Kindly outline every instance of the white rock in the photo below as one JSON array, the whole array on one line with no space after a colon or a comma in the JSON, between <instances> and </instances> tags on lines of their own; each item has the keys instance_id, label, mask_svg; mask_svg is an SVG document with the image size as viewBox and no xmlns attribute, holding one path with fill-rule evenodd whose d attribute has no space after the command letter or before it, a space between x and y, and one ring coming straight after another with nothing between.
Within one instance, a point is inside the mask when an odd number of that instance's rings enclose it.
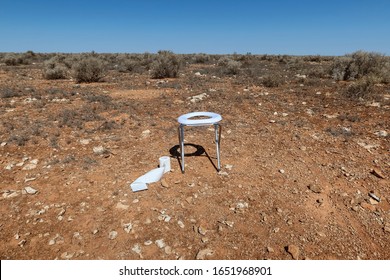
<instances>
[{"instance_id":1,"label":"white rock","mask_svg":"<svg viewBox=\"0 0 390 280\"><path fill-rule=\"evenodd\" d=\"M139 244L135 244L132 249L132 251L139 255L141 255L141 248Z\"/></svg>"},{"instance_id":2,"label":"white rock","mask_svg":"<svg viewBox=\"0 0 390 280\"><path fill-rule=\"evenodd\" d=\"M126 223L128 224L124 224L123 227L126 233L130 233L133 227L132 223Z\"/></svg>"},{"instance_id":3,"label":"white rock","mask_svg":"<svg viewBox=\"0 0 390 280\"><path fill-rule=\"evenodd\" d=\"M116 231L111 231L109 234L108 238L111 240L115 239L118 235L118 232Z\"/></svg>"},{"instance_id":4,"label":"white rock","mask_svg":"<svg viewBox=\"0 0 390 280\"><path fill-rule=\"evenodd\" d=\"M102 146L95 146L97 147L93 147L93 152L96 154L103 154L105 152L105 148Z\"/></svg>"},{"instance_id":5,"label":"white rock","mask_svg":"<svg viewBox=\"0 0 390 280\"><path fill-rule=\"evenodd\" d=\"M233 165L227 164L225 166L226 169L231 170L233 167Z\"/></svg>"},{"instance_id":6,"label":"white rock","mask_svg":"<svg viewBox=\"0 0 390 280\"><path fill-rule=\"evenodd\" d=\"M8 199L15 197L17 197L19 194L19 192L11 190L6 190L8 191L5 191L2 195L3 198Z\"/></svg>"},{"instance_id":7,"label":"white rock","mask_svg":"<svg viewBox=\"0 0 390 280\"><path fill-rule=\"evenodd\" d=\"M14 164L12 163L8 164L5 168L7 170L11 170L13 168Z\"/></svg>"},{"instance_id":8,"label":"white rock","mask_svg":"<svg viewBox=\"0 0 390 280\"><path fill-rule=\"evenodd\" d=\"M36 168L38 163L38 159L34 159L32 160L21 169L23 170L32 170Z\"/></svg>"},{"instance_id":9,"label":"white rock","mask_svg":"<svg viewBox=\"0 0 390 280\"><path fill-rule=\"evenodd\" d=\"M384 130L380 130L382 131L375 132L374 134L380 137L387 137L388 136L388 132Z\"/></svg>"},{"instance_id":10,"label":"white rock","mask_svg":"<svg viewBox=\"0 0 390 280\"><path fill-rule=\"evenodd\" d=\"M180 220L179 219L178 224L180 228L185 228L185 227L184 223Z\"/></svg>"},{"instance_id":11,"label":"white rock","mask_svg":"<svg viewBox=\"0 0 390 280\"><path fill-rule=\"evenodd\" d=\"M88 145L90 143L91 139L81 139L79 142L83 145Z\"/></svg>"},{"instance_id":12,"label":"white rock","mask_svg":"<svg viewBox=\"0 0 390 280\"><path fill-rule=\"evenodd\" d=\"M151 133L151 131L149 130L144 130L142 133L142 137L146 137L150 135Z\"/></svg>"},{"instance_id":13,"label":"white rock","mask_svg":"<svg viewBox=\"0 0 390 280\"><path fill-rule=\"evenodd\" d=\"M161 249L165 247L166 245L163 239L158 239L160 240L156 240L155 243L157 246L157 247Z\"/></svg>"},{"instance_id":14,"label":"white rock","mask_svg":"<svg viewBox=\"0 0 390 280\"><path fill-rule=\"evenodd\" d=\"M35 189L29 186L28 186L24 188L25 192L28 194L36 194L38 191Z\"/></svg>"}]
</instances>

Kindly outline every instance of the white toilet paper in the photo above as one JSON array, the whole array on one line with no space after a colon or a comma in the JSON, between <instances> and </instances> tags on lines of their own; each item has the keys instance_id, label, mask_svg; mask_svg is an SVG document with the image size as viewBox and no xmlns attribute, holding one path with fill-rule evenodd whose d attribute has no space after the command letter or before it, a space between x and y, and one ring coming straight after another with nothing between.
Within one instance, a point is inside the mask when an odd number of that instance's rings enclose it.
<instances>
[{"instance_id":1,"label":"white toilet paper","mask_svg":"<svg viewBox=\"0 0 390 280\"><path fill-rule=\"evenodd\" d=\"M159 159L160 163L159 168L154 169L148 172L135 180L130 186L133 192L140 191L148 189L147 184L157 182L163 177L163 174L170 171L170 157L166 156L164 156Z\"/></svg>"},{"instance_id":2,"label":"white toilet paper","mask_svg":"<svg viewBox=\"0 0 390 280\"><path fill-rule=\"evenodd\" d=\"M166 173L170 171L171 170L170 157L168 156L164 156L159 158L159 167L164 167L164 173Z\"/></svg>"}]
</instances>

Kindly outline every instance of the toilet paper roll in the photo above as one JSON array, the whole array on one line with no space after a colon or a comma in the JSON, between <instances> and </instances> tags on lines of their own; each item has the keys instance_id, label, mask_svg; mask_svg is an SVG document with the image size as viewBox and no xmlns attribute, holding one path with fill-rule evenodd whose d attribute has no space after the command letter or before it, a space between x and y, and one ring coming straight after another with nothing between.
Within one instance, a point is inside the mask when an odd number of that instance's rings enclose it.
<instances>
[{"instance_id":1,"label":"toilet paper roll","mask_svg":"<svg viewBox=\"0 0 390 280\"><path fill-rule=\"evenodd\" d=\"M168 156L163 156L159 158L159 168L164 167L164 173L166 173L170 171L171 169L170 157Z\"/></svg>"},{"instance_id":2,"label":"toilet paper roll","mask_svg":"<svg viewBox=\"0 0 390 280\"><path fill-rule=\"evenodd\" d=\"M159 167L150 171L136 179L130 186L133 192L140 191L148 189L147 184L156 182L160 181L163 176L163 174L170 171L171 170L170 161L170 157L166 156L164 156L159 158L159 163L160 161Z\"/></svg>"}]
</instances>

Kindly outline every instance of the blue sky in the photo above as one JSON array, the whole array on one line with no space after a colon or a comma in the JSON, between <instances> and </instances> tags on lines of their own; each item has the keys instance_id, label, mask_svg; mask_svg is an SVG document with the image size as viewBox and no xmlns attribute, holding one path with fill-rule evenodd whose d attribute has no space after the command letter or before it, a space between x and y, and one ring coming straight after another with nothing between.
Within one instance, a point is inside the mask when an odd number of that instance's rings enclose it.
<instances>
[{"instance_id":1,"label":"blue sky","mask_svg":"<svg viewBox=\"0 0 390 280\"><path fill-rule=\"evenodd\" d=\"M390 55L390 0L325 0L321 1L253 0L190 1L178 0L112 0L108 1L96 0L0 0L0 52L23 52L30 50L37 52L123 52L132 53L155 52L159 50L170 50L176 53L203 53L222 54L235 53L306 55L314 54L327 55L342 55L359 50L372 51Z\"/></svg>"}]
</instances>

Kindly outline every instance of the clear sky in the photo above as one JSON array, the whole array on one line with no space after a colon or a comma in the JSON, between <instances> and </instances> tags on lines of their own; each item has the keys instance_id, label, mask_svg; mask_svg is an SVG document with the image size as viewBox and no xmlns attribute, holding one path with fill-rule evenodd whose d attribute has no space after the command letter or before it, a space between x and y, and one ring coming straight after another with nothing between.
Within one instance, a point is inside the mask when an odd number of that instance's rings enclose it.
<instances>
[{"instance_id":1,"label":"clear sky","mask_svg":"<svg viewBox=\"0 0 390 280\"><path fill-rule=\"evenodd\" d=\"M198 53L225 54L234 53L308 55L342 55L359 50L372 51L390 55L390 0L298 0L294 1L282 0L198 0L194 1L176 0L39 0L0 0L0 52L23 52L30 50L37 52L124 52L131 53L156 52L160 50L170 50L176 53Z\"/></svg>"}]
</instances>

